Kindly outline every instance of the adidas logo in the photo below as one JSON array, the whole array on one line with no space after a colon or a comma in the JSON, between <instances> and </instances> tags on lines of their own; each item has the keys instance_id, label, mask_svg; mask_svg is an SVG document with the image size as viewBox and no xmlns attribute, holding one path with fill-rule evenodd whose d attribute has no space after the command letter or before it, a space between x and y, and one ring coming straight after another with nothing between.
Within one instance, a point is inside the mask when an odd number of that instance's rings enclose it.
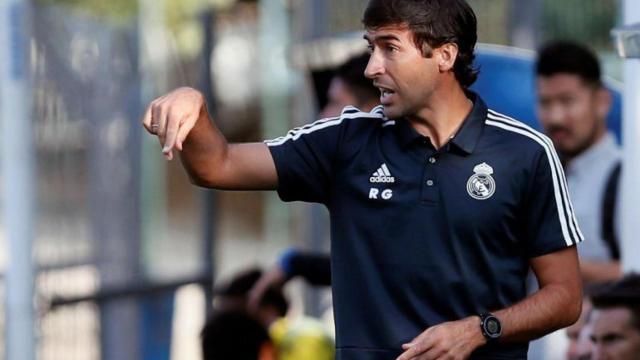
<instances>
[{"instance_id":1,"label":"adidas logo","mask_svg":"<svg viewBox=\"0 0 640 360\"><path fill-rule=\"evenodd\" d=\"M395 182L395 178L391 175L387 166L383 163L378 170L376 170L370 178L370 183L393 183Z\"/></svg>"}]
</instances>

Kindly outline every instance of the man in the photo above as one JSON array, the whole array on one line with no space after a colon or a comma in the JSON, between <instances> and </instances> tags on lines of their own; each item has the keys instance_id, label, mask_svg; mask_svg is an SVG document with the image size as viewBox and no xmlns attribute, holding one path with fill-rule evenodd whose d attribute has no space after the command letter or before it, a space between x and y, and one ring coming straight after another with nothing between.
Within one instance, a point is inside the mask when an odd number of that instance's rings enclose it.
<instances>
[{"instance_id":1,"label":"man","mask_svg":"<svg viewBox=\"0 0 640 360\"><path fill-rule=\"evenodd\" d=\"M142 124L158 137L169 160L174 149L180 151L183 164L195 184L223 189L277 189L282 199L325 203L331 213L332 249L332 284L336 326L337 360L471 358L475 359L526 358L527 341L575 322L581 310L581 288L575 244L582 240L564 185L564 175L549 139L520 123L487 109L481 98L467 90L478 74L471 66L476 38L476 18L471 8L462 0L370 0L364 13L365 36L372 54L365 73L381 91L381 105L367 114L348 106L338 118L325 119L289 132L286 136L260 144L228 144L209 118L199 92L181 88L151 103ZM541 290L526 298L525 279L530 265L538 278ZM475 191L470 184L477 179L488 185L489 193Z\"/></svg>"},{"instance_id":2,"label":"man","mask_svg":"<svg viewBox=\"0 0 640 360\"><path fill-rule=\"evenodd\" d=\"M593 343L593 360L640 360L640 274L631 274L618 281L604 287L592 297L594 308L590 323L592 327L591 339Z\"/></svg>"},{"instance_id":3,"label":"man","mask_svg":"<svg viewBox=\"0 0 640 360\"><path fill-rule=\"evenodd\" d=\"M576 216L587 241L579 246L579 251L582 277L587 284L615 279L620 277L619 251L616 227L616 196L620 166L620 152L613 134L607 131L606 119L611 103L611 97L601 80L599 63L594 54L583 46L569 42L553 42L541 49L537 63L538 115L545 132L552 140L561 157L567 177L568 186Z\"/></svg>"},{"instance_id":4,"label":"man","mask_svg":"<svg viewBox=\"0 0 640 360\"><path fill-rule=\"evenodd\" d=\"M566 354L566 358L569 360L586 360L591 358L592 350L592 346L590 338L592 326L589 323L592 307L591 301L589 297L584 297L582 304L582 311L578 320L571 326L567 327L566 332L569 343Z\"/></svg>"},{"instance_id":5,"label":"man","mask_svg":"<svg viewBox=\"0 0 640 360\"><path fill-rule=\"evenodd\" d=\"M337 68L335 74L331 80L327 92L327 97L328 101L320 113L320 117L322 118L339 116L343 109L347 106L351 105L363 111L368 112L379 104L379 90L373 86L372 81L364 76L364 71L369 59L369 54L365 53L351 58Z\"/></svg>"}]
</instances>

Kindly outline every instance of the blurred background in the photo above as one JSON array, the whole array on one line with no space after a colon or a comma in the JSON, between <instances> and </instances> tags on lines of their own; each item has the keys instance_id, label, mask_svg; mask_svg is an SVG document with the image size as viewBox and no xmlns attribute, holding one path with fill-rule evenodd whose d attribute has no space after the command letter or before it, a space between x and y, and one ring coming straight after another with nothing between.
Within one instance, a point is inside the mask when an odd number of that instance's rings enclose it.
<instances>
[{"instance_id":1,"label":"blurred background","mask_svg":"<svg viewBox=\"0 0 640 360\"><path fill-rule=\"evenodd\" d=\"M30 320L34 336L31 340L35 358L44 360L105 359L200 359L199 333L210 304L214 283L252 265L270 266L284 249L292 245L307 249L328 250L328 222L325 208L304 204L282 204L275 194L248 192L217 192L192 187L178 161L165 162L157 143L144 133L139 121L149 101L178 86L193 86L204 91L211 112L230 142L253 141L280 136L290 128L313 121L324 102L328 75L337 64L365 48L360 21L366 0L22 0L2 0L3 19L22 19L0 28L0 59L8 62L20 48L27 53L21 100L4 95L0 100L0 109L22 103L28 107L24 153L3 154L3 159L16 156L32 175L24 190L31 195L30 219L23 219L30 232L30 243L10 241L5 230L7 218L19 206L3 192L0 246L0 357L6 356L10 328L6 274L11 272L11 257L26 253L27 280L16 285L32 293ZM550 39L572 39L588 44L597 52L613 87L621 79L623 61L616 56L609 33L622 17L621 0L469 0L479 19L479 42L521 48L509 51L530 63L535 48ZM326 310L327 292L296 283L288 289L294 312L319 316ZM533 99L532 68L522 91ZM12 128L4 126L2 141L10 141ZM19 24L27 24L24 35L12 33ZM0 178L7 178L12 170L3 165ZM21 253L10 247L23 246Z\"/></svg>"}]
</instances>

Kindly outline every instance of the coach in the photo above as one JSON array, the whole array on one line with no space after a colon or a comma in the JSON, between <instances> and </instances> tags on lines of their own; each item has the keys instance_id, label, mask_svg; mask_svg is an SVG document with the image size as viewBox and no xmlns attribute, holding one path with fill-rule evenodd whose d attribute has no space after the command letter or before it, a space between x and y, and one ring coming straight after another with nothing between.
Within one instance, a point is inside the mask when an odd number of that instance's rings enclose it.
<instances>
[{"instance_id":1,"label":"coach","mask_svg":"<svg viewBox=\"0 0 640 360\"><path fill-rule=\"evenodd\" d=\"M142 122L148 131L158 136L166 156L171 160L174 148L180 152L183 164L195 184L222 189L277 189L282 199L325 203L331 214L333 287L336 325L337 360L382 359L526 359L528 340L573 323L580 313L581 291L576 245L583 239L572 211L562 167L549 139L517 121L488 109L481 97L467 90L478 74L471 66L476 38L476 15L463 0L371 0L364 13L365 36L372 54L365 73L381 91L381 106L367 113L347 106L340 117L324 119L294 130L280 138L261 143L228 144L210 119L200 92L182 87L152 102ZM527 298L524 279L530 266L537 277L541 289Z\"/></svg>"}]
</instances>

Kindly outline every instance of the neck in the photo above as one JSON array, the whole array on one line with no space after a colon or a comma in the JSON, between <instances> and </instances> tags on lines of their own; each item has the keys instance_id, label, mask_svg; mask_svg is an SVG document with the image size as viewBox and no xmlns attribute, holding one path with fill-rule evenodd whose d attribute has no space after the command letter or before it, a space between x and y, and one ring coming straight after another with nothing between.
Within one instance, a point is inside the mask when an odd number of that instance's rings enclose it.
<instances>
[{"instance_id":1,"label":"neck","mask_svg":"<svg viewBox=\"0 0 640 360\"><path fill-rule=\"evenodd\" d=\"M429 138L434 146L438 149L445 145L461 126L464 120L472 110L473 105L472 101L467 98L463 90L456 81L455 85L434 93L430 98L427 105L414 115L407 118L415 130L422 135Z\"/></svg>"}]
</instances>

